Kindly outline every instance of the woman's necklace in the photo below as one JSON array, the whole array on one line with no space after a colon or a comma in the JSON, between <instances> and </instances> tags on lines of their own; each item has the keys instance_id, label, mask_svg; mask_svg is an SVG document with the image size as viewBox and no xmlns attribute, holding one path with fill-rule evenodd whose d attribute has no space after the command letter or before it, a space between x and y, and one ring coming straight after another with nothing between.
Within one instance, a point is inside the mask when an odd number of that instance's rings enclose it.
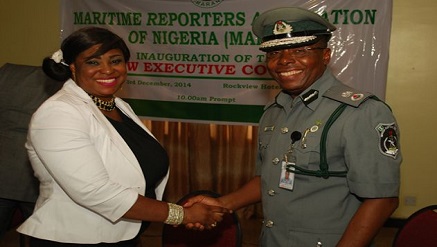
<instances>
[{"instance_id":1,"label":"woman's necklace","mask_svg":"<svg viewBox=\"0 0 437 247\"><path fill-rule=\"evenodd\" d=\"M116 106L114 98L113 98L109 101L104 101L97 97L88 93L88 94L91 98L97 107L102 110L106 111L110 111L114 110Z\"/></svg>"}]
</instances>

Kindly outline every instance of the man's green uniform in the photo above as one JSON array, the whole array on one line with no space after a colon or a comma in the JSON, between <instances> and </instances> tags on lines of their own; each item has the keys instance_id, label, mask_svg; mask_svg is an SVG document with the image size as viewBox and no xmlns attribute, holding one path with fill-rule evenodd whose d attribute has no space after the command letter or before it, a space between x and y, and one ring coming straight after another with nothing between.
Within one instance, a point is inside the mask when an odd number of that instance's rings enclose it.
<instances>
[{"instance_id":1,"label":"man's green uniform","mask_svg":"<svg viewBox=\"0 0 437 247\"><path fill-rule=\"evenodd\" d=\"M259 124L259 142L257 168L257 175L261 176L262 197L264 218L261 240L262 246L279 246L314 247L318 245L325 247L335 246L361 203L360 198L373 198L398 197L400 184L400 171L401 155L399 150L398 129L395 119L389 107L383 102L373 98L371 94L358 92L344 85L336 79L328 69L312 86L304 91L300 96L293 99L290 95L280 92L273 103L267 106ZM293 188L289 189L279 187L283 166L284 156L291 148L294 167L288 166L290 170L295 170ZM346 104L344 109L334 117L330 117L341 104ZM323 138L323 131L328 127L327 135ZM295 137L291 138L292 133L300 133ZM326 164L321 168L320 163Z\"/></svg>"}]
</instances>

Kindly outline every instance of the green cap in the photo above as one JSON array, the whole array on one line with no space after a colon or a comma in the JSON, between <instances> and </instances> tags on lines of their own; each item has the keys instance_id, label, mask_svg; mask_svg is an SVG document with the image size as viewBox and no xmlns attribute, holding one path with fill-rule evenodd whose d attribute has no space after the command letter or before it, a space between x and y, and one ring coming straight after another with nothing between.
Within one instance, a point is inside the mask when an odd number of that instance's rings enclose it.
<instances>
[{"instance_id":1,"label":"green cap","mask_svg":"<svg viewBox=\"0 0 437 247\"><path fill-rule=\"evenodd\" d=\"M252 24L252 31L258 38L262 40L260 50L265 51L270 51L305 46L317 43L323 36L328 36L329 39L336 27L330 23L324 18L316 13L306 9L295 7L284 7L266 11L257 17Z\"/></svg>"}]
</instances>

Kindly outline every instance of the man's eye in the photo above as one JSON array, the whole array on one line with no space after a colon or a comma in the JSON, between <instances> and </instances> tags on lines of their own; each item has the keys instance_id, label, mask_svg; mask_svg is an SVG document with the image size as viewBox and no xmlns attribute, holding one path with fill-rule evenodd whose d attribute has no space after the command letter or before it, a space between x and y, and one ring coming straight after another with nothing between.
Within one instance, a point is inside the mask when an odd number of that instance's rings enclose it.
<instances>
[{"instance_id":1,"label":"man's eye","mask_svg":"<svg viewBox=\"0 0 437 247\"><path fill-rule=\"evenodd\" d=\"M296 54L301 55L306 53L306 50L304 49L298 49L293 52Z\"/></svg>"},{"instance_id":2,"label":"man's eye","mask_svg":"<svg viewBox=\"0 0 437 247\"><path fill-rule=\"evenodd\" d=\"M267 55L269 57L274 57L278 55L280 53L278 51L274 51L272 52L268 52Z\"/></svg>"}]
</instances>

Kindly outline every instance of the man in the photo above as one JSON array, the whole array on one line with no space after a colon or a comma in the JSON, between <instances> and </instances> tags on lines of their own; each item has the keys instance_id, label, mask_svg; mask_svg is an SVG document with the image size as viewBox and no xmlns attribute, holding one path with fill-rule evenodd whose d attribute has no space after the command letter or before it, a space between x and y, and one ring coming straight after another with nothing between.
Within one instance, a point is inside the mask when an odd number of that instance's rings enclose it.
<instances>
[{"instance_id":1,"label":"man","mask_svg":"<svg viewBox=\"0 0 437 247\"><path fill-rule=\"evenodd\" d=\"M253 22L253 33L262 39L260 50L266 52L266 65L271 75L280 86L282 90L276 97L273 103L267 105L259 125L259 143L256 176L240 189L216 200L204 197L197 197L190 202L201 201L205 203L217 204L235 210L262 200L264 218L261 239L261 246L329 247L334 246L369 246L380 228L398 206L401 155L399 149L398 130L396 122L388 106L369 93L360 92L344 85L335 78L327 66L331 57L331 51L327 46L332 33L336 28L320 16L310 11L298 8L280 8L263 13ZM280 180L285 171L289 171L293 183L291 187L281 186Z\"/></svg>"}]
</instances>

